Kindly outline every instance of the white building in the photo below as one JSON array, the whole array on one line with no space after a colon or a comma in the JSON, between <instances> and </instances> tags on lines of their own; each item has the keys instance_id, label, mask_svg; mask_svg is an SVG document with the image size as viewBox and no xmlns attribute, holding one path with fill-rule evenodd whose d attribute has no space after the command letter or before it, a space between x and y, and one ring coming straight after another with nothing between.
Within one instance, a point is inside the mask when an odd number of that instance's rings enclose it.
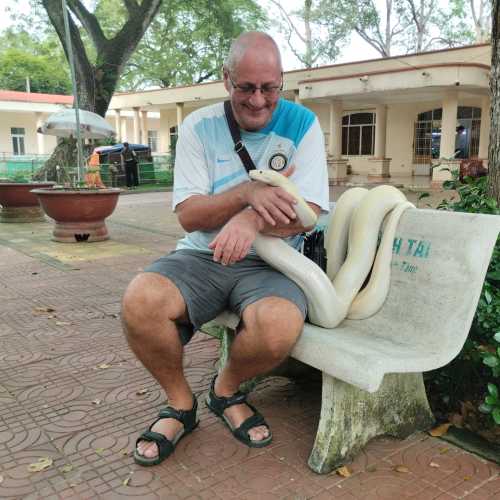
<instances>
[{"instance_id":1,"label":"white building","mask_svg":"<svg viewBox=\"0 0 500 500\"><path fill-rule=\"evenodd\" d=\"M376 177L420 175L438 181L445 175L429 168L433 160L457 164L453 157L487 159L490 109L489 84L491 49L489 43L453 49L307 69L285 72L283 97L299 102L317 114L325 134L332 181L345 179L346 166L353 173ZM118 141L150 144L155 152L161 153L170 151L171 137L185 116L197 108L228 98L221 80L202 84L165 89L115 94L111 101L107 117L115 127ZM48 154L55 144L55 139L36 134L36 126L48 114L71 103L71 97L13 92L0 92L0 151L9 154Z\"/></svg>"}]
</instances>

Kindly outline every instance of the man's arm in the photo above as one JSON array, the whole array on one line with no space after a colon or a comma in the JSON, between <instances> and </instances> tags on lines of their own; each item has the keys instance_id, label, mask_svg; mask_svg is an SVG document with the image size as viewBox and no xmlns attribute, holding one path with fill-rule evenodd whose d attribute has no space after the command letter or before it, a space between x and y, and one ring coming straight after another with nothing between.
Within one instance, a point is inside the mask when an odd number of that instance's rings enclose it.
<instances>
[{"instance_id":1,"label":"man's arm","mask_svg":"<svg viewBox=\"0 0 500 500\"><path fill-rule=\"evenodd\" d=\"M275 227L279 224L287 225L296 218L294 210L295 198L289 193L281 188L271 186L258 182L245 182L228 191L215 195L193 195L176 206L176 211L181 226L188 232L199 230L209 231L221 227L237 214L247 207L251 207L262 220L271 227Z\"/></svg>"},{"instance_id":2,"label":"man's arm","mask_svg":"<svg viewBox=\"0 0 500 500\"><path fill-rule=\"evenodd\" d=\"M249 210L243 210L232 218L223 228L209 245L214 252L213 260L219 262L225 265L232 264L244 258L248 253L258 233L276 236L283 238L301 233L312 228L302 226L299 220L286 224L278 224L275 226L268 225L254 209ZM312 203L308 203L315 213L319 215L321 208L317 205Z\"/></svg>"}]
</instances>

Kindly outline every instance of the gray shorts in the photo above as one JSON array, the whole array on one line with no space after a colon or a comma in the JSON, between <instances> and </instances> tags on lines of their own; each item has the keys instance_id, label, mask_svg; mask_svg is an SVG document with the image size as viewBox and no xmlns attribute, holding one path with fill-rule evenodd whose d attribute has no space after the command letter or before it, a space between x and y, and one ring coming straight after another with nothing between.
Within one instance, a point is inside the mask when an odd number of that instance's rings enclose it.
<instances>
[{"instance_id":1,"label":"gray shorts","mask_svg":"<svg viewBox=\"0 0 500 500\"><path fill-rule=\"evenodd\" d=\"M195 250L177 250L159 259L147 267L144 271L157 273L169 278L177 287L185 300L190 323L189 325L178 324L181 340L184 345L190 340L196 330L228 308L241 317L243 311L247 306L260 299L271 296L284 298L296 304L305 319L307 312L307 305L304 293L294 282L256 256L251 255L234 264L226 266L213 261L212 254Z\"/></svg>"}]
</instances>

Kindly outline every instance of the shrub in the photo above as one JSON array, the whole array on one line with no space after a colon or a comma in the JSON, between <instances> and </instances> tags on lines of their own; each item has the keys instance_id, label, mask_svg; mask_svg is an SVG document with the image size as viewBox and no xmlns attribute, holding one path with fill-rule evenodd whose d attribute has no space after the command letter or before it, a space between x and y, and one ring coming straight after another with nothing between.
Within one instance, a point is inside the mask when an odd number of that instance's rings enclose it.
<instances>
[{"instance_id":1,"label":"shrub","mask_svg":"<svg viewBox=\"0 0 500 500\"><path fill-rule=\"evenodd\" d=\"M459 400L464 401L467 396L476 392L477 400L484 398L478 409L482 412L489 414L496 424L500 426L500 246L500 237L496 243L468 338L460 354L452 363L429 374L433 390L437 389L441 393L441 397L446 406L456 406ZM452 180L443 182L443 189L454 190L458 193L458 199L445 200L440 203L438 209L466 212L500 215L500 209L496 200L487 195L487 177L474 178L465 177L461 181L457 172L452 172Z\"/></svg>"}]
</instances>

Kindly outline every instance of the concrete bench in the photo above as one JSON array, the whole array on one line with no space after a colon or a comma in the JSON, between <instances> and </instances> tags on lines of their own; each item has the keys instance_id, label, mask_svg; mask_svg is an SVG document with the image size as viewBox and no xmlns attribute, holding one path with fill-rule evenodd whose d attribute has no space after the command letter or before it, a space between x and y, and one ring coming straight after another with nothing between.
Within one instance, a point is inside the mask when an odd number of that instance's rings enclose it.
<instances>
[{"instance_id":1,"label":"concrete bench","mask_svg":"<svg viewBox=\"0 0 500 500\"><path fill-rule=\"evenodd\" d=\"M309 458L309 465L315 472L326 473L347 462L373 437L383 434L404 438L418 430L428 429L435 422L424 389L422 373L445 365L459 353L467 337L475 312L494 245L500 230L500 216L483 215L429 210L408 210L403 214L394 240L390 292L382 308L377 314L366 320L346 320L334 329L325 329L307 323L290 356L321 371L323 380L321 415L314 445ZM206 328L218 328L222 335L221 363L225 361L239 319L233 314L225 311Z\"/></svg>"}]
</instances>

